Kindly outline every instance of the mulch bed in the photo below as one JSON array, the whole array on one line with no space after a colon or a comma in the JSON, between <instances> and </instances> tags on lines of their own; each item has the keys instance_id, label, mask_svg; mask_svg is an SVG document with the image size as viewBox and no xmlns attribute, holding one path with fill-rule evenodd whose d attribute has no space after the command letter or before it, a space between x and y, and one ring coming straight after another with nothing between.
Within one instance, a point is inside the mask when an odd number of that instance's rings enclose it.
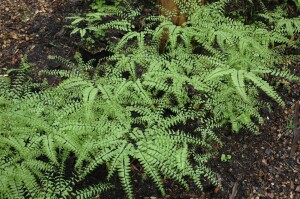
<instances>
[{"instance_id":1,"label":"mulch bed","mask_svg":"<svg viewBox=\"0 0 300 199\"><path fill-rule=\"evenodd\" d=\"M167 198L222 198L226 199L233 198L249 198L253 199L264 198L296 199L300 198L300 143L293 141L294 135L299 134L296 125L299 119L296 105L300 99L300 84L296 83L286 84L279 84L278 88L287 105L284 110L275 104L272 105L273 113L264 112L265 123L261 128L261 135L254 135L248 132L242 132L238 134L232 134L228 132L220 132L219 134L225 144L219 154L231 155L231 159L227 162L222 162L219 155L213 158L209 163L212 169L218 173L223 186L223 191L215 187L205 186L205 190L201 192L192 187L189 191L185 191L179 186L171 181L166 180ZM63 27L69 22L65 18L71 13L78 13L88 9L88 2L77 0L2 0L0 6L0 71L17 66L22 58L27 55L35 70L59 68L58 64L48 59L48 55L58 55L69 59L73 57L75 52L83 50L73 41L77 39L70 38L69 31ZM138 167L132 170L135 198L160 198L153 183L141 180L142 174ZM119 189L103 194L102 198L125 198L120 187ZM300 75L300 63L293 63L294 72ZM118 184L118 178L115 183Z\"/></svg>"}]
</instances>

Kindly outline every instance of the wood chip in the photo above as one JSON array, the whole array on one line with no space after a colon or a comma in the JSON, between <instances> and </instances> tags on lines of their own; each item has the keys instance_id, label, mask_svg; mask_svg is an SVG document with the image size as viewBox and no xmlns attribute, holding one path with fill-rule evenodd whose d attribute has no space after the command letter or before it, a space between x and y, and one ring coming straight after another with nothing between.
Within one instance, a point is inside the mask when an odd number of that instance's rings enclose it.
<instances>
[{"instance_id":1,"label":"wood chip","mask_svg":"<svg viewBox=\"0 0 300 199\"><path fill-rule=\"evenodd\" d=\"M262 164L266 166L268 165L267 160L266 159L262 159Z\"/></svg>"},{"instance_id":2,"label":"wood chip","mask_svg":"<svg viewBox=\"0 0 300 199\"><path fill-rule=\"evenodd\" d=\"M9 34L10 38L14 39L18 39L18 35L16 33L12 32L10 33Z\"/></svg>"}]
</instances>

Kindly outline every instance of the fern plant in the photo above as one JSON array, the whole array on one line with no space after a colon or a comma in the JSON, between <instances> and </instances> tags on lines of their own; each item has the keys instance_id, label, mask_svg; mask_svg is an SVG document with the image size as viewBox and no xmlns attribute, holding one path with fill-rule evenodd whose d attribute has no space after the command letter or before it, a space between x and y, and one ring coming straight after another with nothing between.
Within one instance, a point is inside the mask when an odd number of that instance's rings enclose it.
<instances>
[{"instance_id":1,"label":"fern plant","mask_svg":"<svg viewBox=\"0 0 300 199\"><path fill-rule=\"evenodd\" d=\"M210 152L211 144L215 141L219 141L209 129L197 129L202 133L202 137L193 132L189 133L184 132L176 126L186 124L188 120L196 117L197 113L189 107L173 107L168 98L154 97L147 86L138 78L130 80L125 79L120 76L120 71L107 69L103 75L96 74L92 79L83 69L90 68L88 63L83 63L78 57L79 67L63 59L59 59L66 63L71 70L63 71L43 71L48 74L61 75L69 78L56 87L37 93L31 93L14 101L10 101L8 96L3 96L4 102L1 107L1 126L0 130L1 141L0 148L4 153L1 157L2 177L7 181L3 181L3 193L14 193L14 197L70 197L87 198L111 187L107 184L93 185L83 190L75 190L76 185L85 181L88 175L98 167L105 164L108 169L108 181L116 171L128 198L133 198L133 193L130 175L131 160L138 160L144 168L145 173L153 180L161 192L165 193L161 179L163 177L170 177L177 181L184 187L188 189L187 177L193 180L198 187L202 188L201 180L204 174L213 184L218 185L215 175L205 164L206 158L195 152L191 154L187 152L192 148L202 148L202 151ZM72 153L76 158L73 170L79 177L66 178L65 173L70 172L70 168L65 166ZM165 111L171 111L177 114L167 116ZM14 175L23 172L24 175L18 177ZM12 168L17 169L12 176ZM51 173L55 174L56 178L51 177ZM10 184L16 184L15 188Z\"/></svg>"},{"instance_id":2,"label":"fern plant","mask_svg":"<svg viewBox=\"0 0 300 199\"><path fill-rule=\"evenodd\" d=\"M300 30L300 19L299 17L289 18L287 14L282 8L283 7L278 6L274 11L265 13L258 15L260 16L267 20L268 24L272 25L274 27L274 31L280 33L281 35L290 36L290 37L295 35L299 34Z\"/></svg>"},{"instance_id":3,"label":"fern plant","mask_svg":"<svg viewBox=\"0 0 300 199\"><path fill-rule=\"evenodd\" d=\"M277 68L284 57L282 51L286 46L295 47L295 42L286 37L291 33L297 34L297 20L293 19L290 25L277 24L273 30L268 24L260 23L247 25L227 17L224 8L227 2L223 0L205 6L191 5L196 12L187 13L187 21L183 27L176 26L162 17L150 17L146 19L151 23L134 32L130 27L134 16L125 11L118 16L127 20L119 27L116 21L106 24L99 24L100 30L96 25L106 13L100 13L75 19L73 26L85 21L91 24L90 28L77 30L84 36L87 31L95 31L98 36L104 36L101 31L114 25L116 29L129 31L117 43L110 46L111 56L99 61L96 67L92 66L92 61L85 62L77 53L74 63L59 57L51 57L65 64L66 70L43 70L41 74L61 76L63 80L58 86L37 91L32 88L32 84L25 84L24 71L18 71L13 80L4 75L0 75L0 168L0 192L2 197L29 198L42 198L46 197L63 198L91 198L111 187L108 183L116 173L128 198L134 197L131 179L131 165L133 160L138 161L163 195L165 191L161 178L172 178L185 188L189 187L189 178L201 189L203 178L219 186L215 173L204 164L213 154L212 149L214 144L222 144L214 130L230 124L233 132L238 132L242 127L258 133L258 125L264 121L259 113L260 107L265 104L257 99L261 90L283 106L284 102L265 77L270 75L297 81L300 79L287 71L282 71ZM80 184L85 184L92 172L104 165L107 169L107 181L80 189ZM159 40L167 34L168 38L165 51L159 52ZM192 126L189 131L185 130L187 126Z\"/></svg>"},{"instance_id":4,"label":"fern plant","mask_svg":"<svg viewBox=\"0 0 300 199\"><path fill-rule=\"evenodd\" d=\"M10 90L10 84L6 81L2 81L6 92L1 93L0 120L0 135L1 139L0 146L1 155L0 162L1 171L0 176L0 189L1 197L6 198L66 198L70 197L81 198L89 198L97 195L112 186L106 183L101 183L98 185L93 185L82 190L76 188L78 184L82 183L76 175L68 178L65 172L71 172L70 168L66 167L68 157L70 157L70 146L74 146L74 144L79 137L75 135L75 131L68 137L63 136L67 130L63 130L65 119L69 117L74 119L75 110L80 106L76 99L77 95L65 93L59 88L55 89L49 89L37 93L26 91L24 95L24 89L15 90L13 86ZM32 84L21 84L17 88L28 88ZM24 83L19 81L18 84ZM23 71L20 75L24 75Z\"/></svg>"},{"instance_id":5,"label":"fern plant","mask_svg":"<svg viewBox=\"0 0 300 199\"><path fill-rule=\"evenodd\" d=\"M134 19L139 16L141 11L141 7L138 7L134 10L129 2L125 1L116 1L111 5L107 4L102 0L98 0L91 4L92 11L87 13L82 16L76 15L68 17L68 19L72 20L71 24L66 27L73 29L71 32L71 35L79 33L81 39L91 45L99 39L104 39L104 36L107 36L107 33L111 34L114 29L118 32L128 32L132 31L135 27L133 24Z\"/></svg>"},{"instance_id":6,"label":"fern plant","mask_svg":"<svg viewBox=\"0 0 300 199\"><path fill-rule=\"evenodd\" d=\"M133 79L132 81L121 78L119 70L112 70L112 72L107 72L104 77L98 77L96 81L92 84L84 80L76 79L76 86L82 87L83 97L87 107L85 109L88 113L83 115L89 115L87 120L89 123L94 120L99 126L95 128L98 130L97 136L83 145L89 148L84 148L83 157L78 158L80 161L76 163L83 178L94 169L101 164L107 164L109 172L108 179L117 171L121 182L128 197L133 198L130 176L130 162L131 158L139 160L145 171L155 183L160 190L163 195L164 193L163 185L160 180L161 176L170 177L181 183L185 188L189 187L184 177L189 177L195 181L196 185L201 188L200 176L195 174L201 171L205 170L209 179L215 184L217 184L213 172L208 169L202 162L199 162L196 167L189 163L191 157L186 153L189 145L194 147L211 148L209 143L213 140L209 135L204 139L199 139L178 130L173 130L179 123L184 123L195 115L194 111L182 107L181 109L170 107L170 102L163 98L155 99L139 78ZM177 114L176 115L167 117L164 114L168 107ZM69 85L73 85L74 80L71 79L62 84L62 87L69 88ZM99 129L105 127L105 131Z\"/></svg>"},{"instance_id":7,"label":"fern plant","mask_svg":"<svg viewBox=\"0 0 300 199\"><path fill-rule=\"evenodd\" d=\"M296 82L300 79L286 71L277 70L276 65L282 63L284 56L281 49L285 46L295 46L294 42L287 38L285 33L275 28L271 31L266 28L268 24L261 24L245 25L239 21L226 17L224 8L227 1L223 0L209 5L196 7L197 11L190 15L185 27L174 26L171 22L163 21L155 30L148 28L141 32L129 32L123 37L113 50L114 54L109 60L116 61L117 70L126 71L130 74L129 78L135 78L139 70L142 83L156 92L164 92L164 96L174 101L174 97L181 106L193 104L195 97L190 99L189 94L192 89L198 96L207 110L215 113L215 118L225 117L220 121L232 121L234 131L238 131L242 125L235 126L237 122L251 128L254 132L258 130L252 122L251 118L255 117L261 122L262 120L258 113L259 108L257 98L257 87L284 107L284 102L264 78L268 74L285 78ZM168 35L167 51L162 55L158 53L159 41L167 33ZM230 104L239 104L228 114L221 114L228 104L222 101L225 96L232 96L226 101ZM210 97L208 101L214 104L204 103L202 99L205 95ZM242 113L246 110L252 110L248 116ZM289 19L295 23L298 19ZM133 48L128 47L129 43Z\"/></svg>"}]
</instances>

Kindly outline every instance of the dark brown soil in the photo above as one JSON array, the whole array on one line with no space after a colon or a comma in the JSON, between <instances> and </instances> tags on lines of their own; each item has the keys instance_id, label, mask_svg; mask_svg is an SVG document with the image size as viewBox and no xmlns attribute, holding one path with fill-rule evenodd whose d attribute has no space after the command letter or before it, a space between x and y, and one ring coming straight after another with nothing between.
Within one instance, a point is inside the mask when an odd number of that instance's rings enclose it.
<instances>
[{"instance_id":1,"label":"dark brown soil","mask_svg":"<svg viewBox=\"0 0 300 199\"><path fill-rule=\"evenodd\" d=\"M219 179L222 183L223 189L216 187L205 186L204 193L192 187L189 191L185 191L177 184L169 180L165 180L167 195L163 198L181 198L185 199L196 198L222 198L226 199L233 198L241 199L245 198L254 199L262 198L295 199L300 198L300 143L293 143L293 135L295 111L295 105L300 99L300 83L291 84L283 81L278 89L288 105L283 109L273 104L271 114L264 110L265 123L261 128L261 135L256 135L246 132L235 134L227 132L220 132L219 134L225 144L219 155L213 158L209 163L212 169L219 174ZM22 57L27 54L36 71L47 68L60 68L58 64L47 59L48 55L58 55L71 59L76 51L83 51L75 44L76 38L69 37L69 31L62 27L67 24L66 16L88 9L88 2L77 0L2 0L0 6L0 69L7 69L18 65ZM132 170L135 198L153 199L161 197L150 180L144 178L138 164L133 164ZM102 198L125 198L124 194L116 176L116 190L103 194ZM231 155L231 160L223 163L220 158L221 154ZM292 63L295 73L300 74L300 63ZM292 147L297 151L291 155Z\"/></svg>"},{"instance_id":2,"label":"dark brown soil","mask_svg":"<svg viewBox=\"0 0 300 199\"><path fill-rule=\"evenodd\" d=\"M87 2L79 0L4 0L0 6L0 68L9 68L18 66L22 57L23 58L26 54L30 62L34 65L34 69L39 70L49 68L59 68L60 66L57 62L49 61L48 56L51 55L58 55L68 59L72 59L75 53L82 50L79 46L75 44L80 39L77 37L70 37L70 31L64 26L70 24L66 17L74 13L79 13L89 8Z\"/></svg>"}]
</instances>

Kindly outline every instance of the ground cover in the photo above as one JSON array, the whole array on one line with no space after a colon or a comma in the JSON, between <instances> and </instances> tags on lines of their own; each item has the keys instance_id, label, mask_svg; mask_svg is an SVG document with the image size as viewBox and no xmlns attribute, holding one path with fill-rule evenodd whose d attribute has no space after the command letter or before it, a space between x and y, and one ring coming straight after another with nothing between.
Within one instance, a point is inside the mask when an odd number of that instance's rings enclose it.
<instances>
[{"instance_id":1,"label":"ground cover","mask_svg":"<svg viewBox=\"0 0 300 199\"><path fill-rule=\"evenodd\" d=\"M219 150L220 154L231 155L230 159L221 161L221 155L216 155L209 163L212 169L219 174L219 179L223 186L222 192L218 187L204 186L204 192L197 191L196 188L191 187L190 191L184 191L179 185L168 180L164 183L166 187L166 198L228 198L232 197L241 198L296 198L300 197L299 167L300 163L299 156L299 144L293 144L294 117L298 114L295 108L299 98L299 83L291 83L283 82L277 87L287 106L284 110L271 101L273 111L272 115L266 111L263 115L265 123L261 128L261 134L255 136L247 132L242 132L238 134L226 133L220 138L227 144ZM1 18L1 48L0 57L2 70L11 68L20 62L20 58L27 54L30 62L34 64L35 70L48 69L56 69L60 67L57 63L48 59L48 55L60 55L71 59L76 51L84 52L87 60L93 56L76 45L78 38L69 36L69 31L62 27L67 23L65 17L70 13L88 9L87 3L76 1L54 1L50 2L42 1L18 1L14 2L6 0L0 6ZM138 164L132 167L134 194L136 198L160 197L153 183L141 183L140 178L142 174ZM103 194L103 198L124 198L122 189ZM300 74L299 63L291 62L294 74ZM296 152L291 155L291 151L296 145Z\"/></svg>"}]
</instances>

